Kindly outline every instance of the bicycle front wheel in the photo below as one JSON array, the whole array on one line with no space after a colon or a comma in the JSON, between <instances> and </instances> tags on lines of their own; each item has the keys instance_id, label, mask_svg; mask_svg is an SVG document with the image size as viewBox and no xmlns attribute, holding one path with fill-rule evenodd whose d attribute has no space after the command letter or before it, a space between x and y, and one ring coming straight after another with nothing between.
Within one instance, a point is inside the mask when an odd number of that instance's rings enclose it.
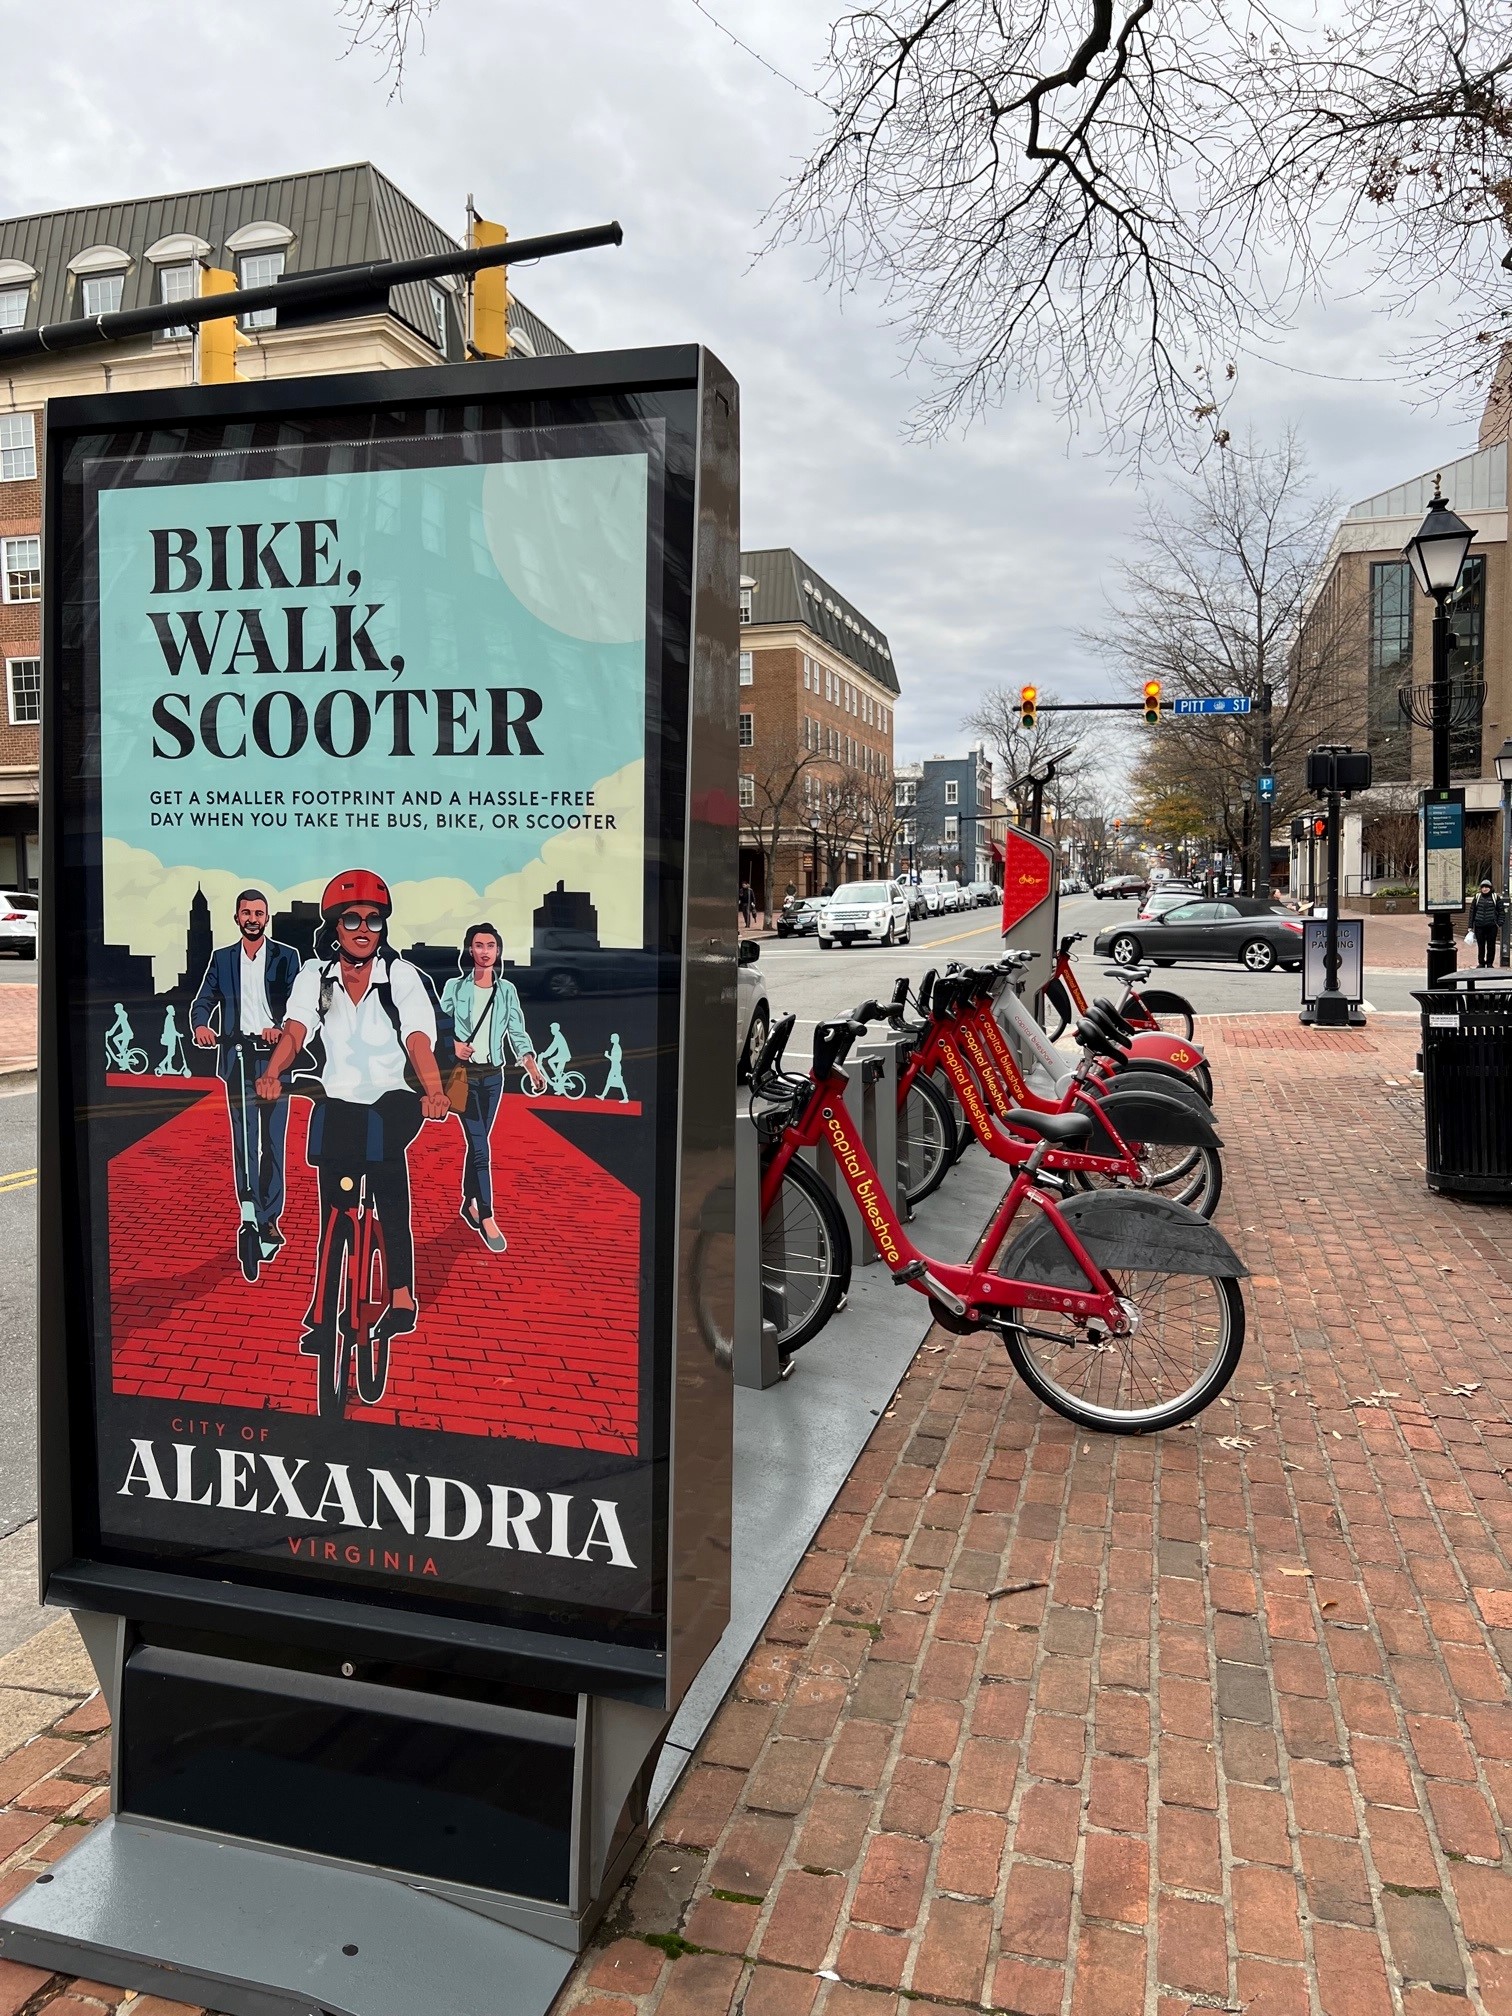
<instances>
[{"instance_id":1,"label":"bicycle front wheel","mask_svg":"<svg viewBox=\"0 0 1512 2016\"><path fill-rule=\"evenodd\" d=\"M584 1097L587 1088L586 1079L582 1073L575 1071L569 1071L563 1075L560 1088L560 1095L575 1100Z\"/></svg>"},{"instance_id":2,"label":"bicycle front wheel","mask_svg":"<svg viewBox=\"0 0 1512 2016\"><path fill-rule=\"evenodd\" d=\"M848 1289L851 1261L849 1236L836 1199L806 1164L795 1158L784 1171L781 1187L762 1223L762 1315L775 1325L779 1350L788 1355L810 1340L838 1309Z\"/></svg>"},{"instance_id":3,"label":"bicycle front wheel","mask_svg":"<svg viewBox=\"0 0 1512 2016\"><path fill-rule=\"evenodd\" d=\"M945 1098L933 1083L919 1074L911 1083L898 1119L899 1184L903 1201L911 1208L933 1193L943 1180L956 1158L957 1136L956 1121Z\"/></svg>"},{"instance_id":4,"label":"bicycle front wheel","mask_svg":"<svg viewBox=\"0 0 1512 2016\"><path fill-rule=\"evenodd\" d=\"M1078 1426L1101 1432L1136 1434L1177 1426L1202 1411L1229 1383L1239 1363L1245 1335L1245 1309L1238 1282L1230 1278L1122 1270L1111 1278L1135 1320L1131 1335L1089 1340L1084 1324L1049 1311L1024 1309L1009 1312L1004 1337L1009 1357L1023 1382L1045 1403Z\"/></svg>"}]
</instances>

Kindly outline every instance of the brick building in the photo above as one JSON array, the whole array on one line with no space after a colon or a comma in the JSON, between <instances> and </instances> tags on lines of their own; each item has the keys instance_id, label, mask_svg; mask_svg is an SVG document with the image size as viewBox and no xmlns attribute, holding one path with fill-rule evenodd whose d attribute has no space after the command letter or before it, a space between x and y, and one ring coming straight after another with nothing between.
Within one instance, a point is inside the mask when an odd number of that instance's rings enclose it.
<instances>
[{"instance_id":1,"label":"brick building","mask_svg":"<svg viewBox=\"0 0 1512 2016\"><path fill-rule=\"evenodd\" d=\"M371 164L363 163L260 181L0 220L0 333L196 296L207 265L232 270L242 288L272 284L283 275L438 252L458 244ZM0 363L0 657L5 696L0 711L0 886L36 886L41 659L41 416L48 397L184 385L194 380L196 343L187 329L96 349ZM466 289L449 281L393 289L387 311L318 325L280 328L276 309L251 317L236 368L247 379L417 367L464 357ZM510 352L562 355L569 347L519 301L510 300Z\"/></svg>"},{"instance_id":2,"label":"brick building","mask_svg":"<svg viewBox=\"0 0 1512 2016\"><path fill-rule=\"evenodd\" d=\"M1431 775L1431 734L1403 717L1398 691L1406 683L1425 688L1431 679L1431 602L1414 584L1402 547L1421 525L1437 482L1450 505L1476 532L1457 593L1451 602L1450 683L1464 691L1450 735L1451 779L1466 790L1467 870L1500 876L1498 835L1500 792L1493 759L1512 730L1512 587L1508 543L1508 439L1512 374L1505 358L1483 416L1476 451L1350 505L1337 529L1310 607L1304 639L1320 657L1332 646L1337 658L1335 674L1319 697L1319 739L1334 739L1371 749L1374 788L1350 806L1341 835L1346 895L1368 893L1374 885L1416 880L1415 792ZM1321 871L1304 841L1293 845L1292 886L1306 893ZM1484 687L1478 715L1473 697Z\"/></svg>"},{"instance_id":3,"label":"brick building","mask_svg":"<svg viewBox=\"0 0 1512 2016\"><path fill-rule=\"evenodd\" d=\"M894 709L900 687L885 634L790 548L749 551L742 555L740 690L741 883L750 883L760 907L777 906L790 883L803 895L892 870L897 858L893 787Z\"/></svg>"}]
</instances>

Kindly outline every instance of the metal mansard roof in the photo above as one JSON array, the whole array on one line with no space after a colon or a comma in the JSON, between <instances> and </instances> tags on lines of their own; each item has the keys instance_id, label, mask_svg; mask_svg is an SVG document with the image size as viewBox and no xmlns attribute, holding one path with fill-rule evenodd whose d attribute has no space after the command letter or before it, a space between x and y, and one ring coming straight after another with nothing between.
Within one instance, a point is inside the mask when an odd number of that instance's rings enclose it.
<instances>
[{"instance_id":1,"label":"metal mansard roof","mask_svg":"<svg viewBox=\"0 0 1512 2016\"><path fill-rule=\"evenodd\" d=\"M66 320L77 312L75 278L69 264L91 248L114 248L127 256L121 308L143 307L157 300L157 266L145 255L162 240L181 236L204 241L211 264L234 265L226 240L252 224L273 224L292 234L283 248L286 273L293 275L387 259L422 256L455 248L458 243L371 163L361 162L322 170L0 220L0 271L11 262L32 272L25 327ZM434 342L435 322L427 287L417 283L394 289L389 312L425 338ZM570 355L570 346L519 301L512 301L511 323L535 355Z\"/></svg>"},{"instance_id":2,"label":"metal mansard roof","mask_svg":"<svg viewBox=\"0 0 1512 2016\"><path fill-rule=\"evenodd\" d=\"M886 635L790 548L744 551L741 557L742 574L755 583L751 595L752 624L802 624L894 696L901 691Z\"/></svg>"}]
</instances>

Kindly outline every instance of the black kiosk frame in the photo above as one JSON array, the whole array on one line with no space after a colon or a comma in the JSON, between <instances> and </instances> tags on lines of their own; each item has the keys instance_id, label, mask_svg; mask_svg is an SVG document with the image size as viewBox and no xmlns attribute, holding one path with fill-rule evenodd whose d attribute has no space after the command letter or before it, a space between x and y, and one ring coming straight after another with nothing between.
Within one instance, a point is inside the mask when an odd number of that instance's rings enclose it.
<instances>
[{"instance_id":1,"label":"black kiosk frame","mask_svg":"<svg viewBox=\"0 0 1512 2016\"><path fill-rule=\"evenodd\" d=\"M738 391L717 359L691 347L55 401L48 412L39 1149L40 1573L43 1600L73 1611L111 1709L116 1739L111 1818L0 1914L0 1954L247 2016L404 2016L428 2006L468 2015L546 2007L642 1839L653 1771L670 1718L729 1619L732 1385L705 1340L718 1283L697 1280L707 1199L732 1171L738 486ZM208 490L205 514L236 528L252 480L356 477L622 455L646 470L644 925L640 947L591 954L632 1030L647 1094L642 1148L617 1156L607 1117L546 1116L641 1198L636 1426L621 1454L404 1428L218 1406L219 1433L248 1447L199 1450L174 1432L183 1412L111 1383L112 1161L162 1118L221 1097L202 1077L130 1083L100 1063L117 970L104 970L102 778L175 751L161 719L125 752L101 688L105 650L137 649L124 572L101 567L102 496ZM331 528L232 545L218 580L206 546L200 586L233 610L240 566L261 590L293 582L300 536L318 597L348 596ZM324 1473L331 1518L373 1479L351 1528L408 1498L408 1533L455 1541L492 1500L495 1545L433 1546L430 1575L386 1571L401 1556L330 1533L301 1474ZM468 723L452 701L434 703L451 720L448 775L479 781L501 737L458 740ZM256 653L239 667L185 673L198 690L254 690ZM503 702L505 757L529 751L529 709ZM506 675L553 718L552 667ZM346 616L346 688L372 668ZM282 1559L263 1529L247 1537L249 1511L274 1513ZM378 684L394 684L403 659L377 653L368 624ZM157 550L180 560L174 586L191 581L178 529ZM267 1459L270 1433L294 1452Z\"/></svg>"}]
</instances>

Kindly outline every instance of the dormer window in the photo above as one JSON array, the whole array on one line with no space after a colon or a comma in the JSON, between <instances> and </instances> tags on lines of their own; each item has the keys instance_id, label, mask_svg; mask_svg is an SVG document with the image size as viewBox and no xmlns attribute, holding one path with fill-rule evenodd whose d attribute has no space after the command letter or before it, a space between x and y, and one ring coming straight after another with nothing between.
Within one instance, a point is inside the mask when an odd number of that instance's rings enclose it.
<instances>
[{"instance_id":1,"label":"dormer window","mask_svg":"<svg viewBox=\"0 0 1512 2016\"><path fill-rule=\"evenodd\" d=\"M11 259L0 260L0 332L22 328L25 324L29 307L31 286L36 277L34 268L22 261Z\"/></svg>"},{"instance_id":2,"label":"dormer window","mask_svg":"<svg viewBox=\"0 0 1512 2016\"><path fill-rule=\"evenodd\" d=\"M158 270L158 297L164 304L197 298L200 291L200 272L211 256L212 248L207 241L191 233L176 233L159 239L147 248L144 258ZM160 340L189 338L193 332L188 325L181 325L158 332Z\"/></svg>"},{"instance_id":3,"label":"dormer window","mask_svg":"<svg viewBox=\"0 0 1512 2016\"><path fill-rule=\"evenodd\" d=\"M165 304L198 298L200 266L195 263L159 267L160 298ZM182 339L192 336L192 328L188 325L177 325L159 332L163 339Z\"/></svg>"},{"instance_id":4,"label":"dormer window","mask_svg":"<svg viewBox=\"0 0 1512 2016\"><path fill-rule=\"evenodd\" d=\"M131 262L127 253L120 248L108 245L97 245L80 252L69 263L69 271L77 280L79 313L86 318L115 312L121 308L126 274Z\"/></svg>"},{"instance_id":5,"label":"dormer window","mask_svg":"<svg viewBox=\"0 0 1512 2016\"><path fill-rule=\"evenodd\" d=\"M268 220L243 226L226 239L226 251L235 257L239 289L244 291L274 285L286 270L287 250L295 235L287 226ZM245 331L276 327L277 309L268 308L243 316L241 326Z\"/></svg>"}]
</instances>

